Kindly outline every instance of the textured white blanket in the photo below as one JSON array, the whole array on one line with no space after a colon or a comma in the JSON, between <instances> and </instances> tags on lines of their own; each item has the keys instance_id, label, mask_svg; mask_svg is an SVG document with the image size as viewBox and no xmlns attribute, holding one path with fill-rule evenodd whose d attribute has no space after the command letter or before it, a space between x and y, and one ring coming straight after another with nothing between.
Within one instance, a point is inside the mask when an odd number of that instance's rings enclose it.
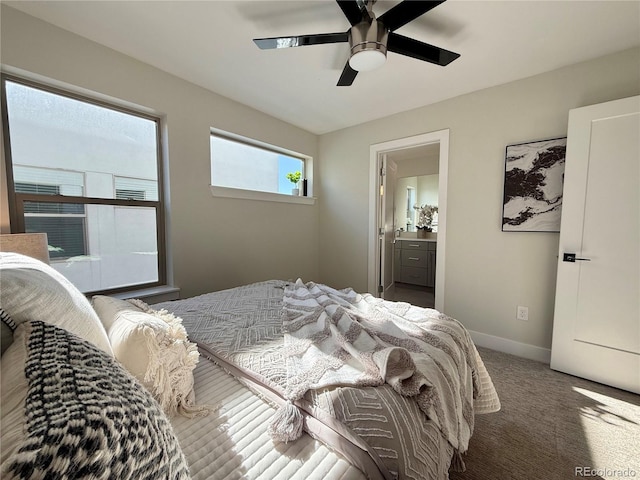
<instances>
[{"instance_id":1,"label":"textured white blanket","mask_svg":"<svg viewBox=\"0 0 640 480\"><path fill-rule=\"evenodd\" d=\"M360 295L350 289L336 290L324 285L299 280L285 289L283 308L283 324L287 375L286 396L291 402L301 399L307 390L333 386L377 386L387 382L398 394L415 399L422 412L438 424L443 434L453 447L460 452L466 451L473 428L473 398L480 388L475 349L467 331L460 323L434 310L415 307L408 304L383 301L368 294ZM274 438L285 441L294 440L301 432L301 418L290 402L276 414L270 430Z\"/></svg>"}]
</instances>

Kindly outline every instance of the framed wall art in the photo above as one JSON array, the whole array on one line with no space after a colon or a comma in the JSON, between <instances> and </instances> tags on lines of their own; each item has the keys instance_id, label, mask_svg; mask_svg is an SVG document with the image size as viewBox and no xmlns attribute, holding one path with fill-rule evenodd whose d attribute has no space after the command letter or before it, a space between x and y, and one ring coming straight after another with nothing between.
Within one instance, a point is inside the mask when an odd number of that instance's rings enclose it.
<instances>
[{"instance_id":1,"label":"framed wall art","mask_svg":"<svg viewBox=\"0 0 640 480\"><path fill-rule=\"evenodd\" d=\"M508 145L506 146L502 226L502 231L539 232L560 232L560 226L566 147L566 137Z\"/></svg>"}]
</instances>

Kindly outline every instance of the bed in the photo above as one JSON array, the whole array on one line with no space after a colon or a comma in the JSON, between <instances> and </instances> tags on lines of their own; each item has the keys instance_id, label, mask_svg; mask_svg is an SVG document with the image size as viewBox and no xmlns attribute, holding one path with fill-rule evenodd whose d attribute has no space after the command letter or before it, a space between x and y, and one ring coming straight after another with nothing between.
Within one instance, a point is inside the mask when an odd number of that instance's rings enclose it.
<instances>
[{"instance_id":1,"label":"bed","mask_svg":"<svg viewBox=\"0 0 640 480\"><path fill-rule=\"evenodd\" d=\"M364 473L366 478L429 478L446 479L453 460L453 468L463 469L462 454L466 450L473 425L473 414L494 412L501 407L488 374L467 332L459 323L434 310L420 308L404 303L387 302L368 295L359 295L350 289L340 290L312 283L272 280L207 294L188 299L153 305L153 309L165 309L182 318L191 340L198 343L202 356L228 371L260 399L280 410L287 402L287 375L293 375L286 365L287 338L283 331L283 316L315 325L331 316L337 325L347 317L378 317L378 323L402 321L423 327L409 336L384 337L388 343L412 349L410 343L417 338L431 337L431 356L446 390L455 383L448 375L467 375L468 391L461 385L457 394L467 394L468 406L463 398L451 399L459 408L428 418L411 396L398 394L387 382L366 379L363 386L335 386L335 379L328 380L318 388L311 388L294 401L304 415L305 431L328 445ZM460 416L448 421L451 430L466 425L468 432L444 433L447 414ZM181 419L175 426L179 436L187 429L188 421ZM226 454L232 458L236 453L230 449ZM318 331L305 335L318 337ZM462 360L463 365L454 366L457 360ZM350 324L342 330L354 330ZM302 369L304 376L312 369ZM353 471L347 478L357 478Z\"/></svg>"},{"instance_id":2,"label":"bed","mask_svg":"<svg viewBox=\"0 0 640 480\"><path fill-rule=\"evenodd\" d=\"M271 280L157 305L98 296L91 303L50 266L15 254L0 254L0 314L3 318L2 395L2 478L37 478L23 472L48 472L54 467L58 478L74 478L83 463L101 461L102 478L287 479L447 479L450 469L462 470L475 414L498 411L500 403L489 376L467 332L460 323L436 311L384 300L311 282ZM52 362L34 368L33 357L47 357L52 349L57 353L56 368L77 373L67 377L87 383L72 388L89 391L103 418L93 418L84 431L90 440L69 431L68 413L78 409L74 395L59 395L72 405L55 405L59 423L44 427L57 418L42 417L42 396L33 401L33 390L61 389L60 373L42 375ZM62 461L72 448L59 446L61 437L86 454ZM31 347L49 336L55 348L43 342L42 354L32 355ZM14 331L16 342L5 342L7 324ZM59 436L41 435L54 429ZM132 424L137 430L132 441Z\"/></svg>"}]
</instances>

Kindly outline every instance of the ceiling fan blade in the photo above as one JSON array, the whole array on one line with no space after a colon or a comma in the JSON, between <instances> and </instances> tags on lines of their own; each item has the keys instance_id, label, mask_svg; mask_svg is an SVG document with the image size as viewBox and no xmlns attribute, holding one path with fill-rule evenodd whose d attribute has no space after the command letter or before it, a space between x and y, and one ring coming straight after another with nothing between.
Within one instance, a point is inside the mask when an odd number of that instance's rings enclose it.
<instances>
[{"instance_id":1,"label":"ceiling fan blade","mask_svg":"<svg viewBox=\"0 0 640 480\"><path fill-rule=\"evenodd\" d=\"M426 1L404 0L377 18L391 31L393 31L399 28L444 2L446 0Z\"/></svg>"},{"instance_id":2,"label":"ceiling fan blade","mask_svg":"<svg viewBox=\"0 0 640 480\"><path fill-rule=\"evenodd\" d=\"M284 37L262 38L253 40L260 49L271 49L295 47L320 44L348 42L348 32L343 32L341 33L330 33Z\"/></svg>"},{"instance_id":3,"label":"ceiling fan blade","mask_svg":"<svg viewBox=\"0 0 640 480\"><path fill-rule=\"evenodd\" d=\"M387 46L388 50L397 53L414 58L436 64L442 66L446 66L454 60L461 56L460 54L443 49L414 39L397 34L393 32L389 34Z\"/></svg>"},{"instance_id":4,"label":"ceiling fan blade","mask_svg":"<svg viewBox=\"0 0 640 480\"><path fill-rule=\"evenodd\" d=\"M363 17L363 12L358 4L357 0L336 0L341 9L352 26L362 21Z\"/></svg>"},{"instance_id":5,"label":"ceiling fan blade","mask_svg":"<svg viewBox=\"0 0 640 480\"><path fill-rule=\"evenodd\" d=\"M358 73L359 72L350 67L348 60L339 79L337 86L350 86L353 82Z\"/></svg>"}]
</instances>

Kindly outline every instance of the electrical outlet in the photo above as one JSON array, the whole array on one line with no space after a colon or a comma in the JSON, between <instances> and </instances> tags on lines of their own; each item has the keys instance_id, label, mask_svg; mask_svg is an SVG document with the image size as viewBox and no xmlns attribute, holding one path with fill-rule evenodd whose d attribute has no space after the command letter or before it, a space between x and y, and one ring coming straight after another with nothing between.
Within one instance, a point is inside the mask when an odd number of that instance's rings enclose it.
<instances>
[{"instance_id":1,"label":"electrical outlet","mask_svg":"<svg viewBox=\"0 0 640 480\"><path fill-rule=\"evenodd\" d=\"M528 321L528 307L524 306L518 306L517 309L517 319L520 320L524 321Z\"/></svg>"}]
</instances>

